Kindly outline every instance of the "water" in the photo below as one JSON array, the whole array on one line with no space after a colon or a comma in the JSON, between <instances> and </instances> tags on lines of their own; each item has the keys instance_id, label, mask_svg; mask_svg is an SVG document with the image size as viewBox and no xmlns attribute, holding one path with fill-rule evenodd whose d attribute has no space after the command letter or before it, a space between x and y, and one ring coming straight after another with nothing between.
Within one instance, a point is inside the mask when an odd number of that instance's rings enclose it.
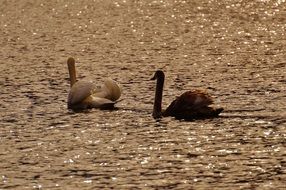
<instances>
[{"instance_id":1,"label":"water","mask_svg":"<svg viewBox=\"0 0 286 190\"><path fill-rule=\"evenodd\" d=\"M0 80L0 122L1 126L0 139L1 144L0 189L93 189L100 188L133 189L210 189L284 189L286 176L285 162L285 121L286 116L285 83L285 1L170 1L127 1L59 1L50 2L42 1L29 2L3 1L0 8L1 41ZM186 90L195 88L206 89L215 99L216 105L224 107L225 111L220 118L190 122L178 121L171 118L165 118L158 122L152 119L151 115L155 83L149 80L157 69L164 69L166 76L163 101L164 108L177 96ZM71 56L76 58L79 78L88 77L100 84L107 75L123 85L122 101L117 104L118 110L112 111L91 110L80 113L74 113L66 108L66 104L69 87L66 60Z\"/></svg>"}]
</instances>

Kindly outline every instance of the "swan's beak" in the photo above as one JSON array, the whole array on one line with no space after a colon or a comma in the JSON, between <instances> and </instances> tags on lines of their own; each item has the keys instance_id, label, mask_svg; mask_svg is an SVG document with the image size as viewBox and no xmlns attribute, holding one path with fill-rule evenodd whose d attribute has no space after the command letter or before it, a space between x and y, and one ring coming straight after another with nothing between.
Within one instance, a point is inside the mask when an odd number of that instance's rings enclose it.
<instances>
[{"instance_id":1,"label":"swan's beak","mask_svg":"<svg viewBox=\"0 0 286 190\"><path fill-rule=\"evenodd\" d=\"M155 80L156 79L156 75L155 75L149 80Z\"/></svg>"}]
</instances>

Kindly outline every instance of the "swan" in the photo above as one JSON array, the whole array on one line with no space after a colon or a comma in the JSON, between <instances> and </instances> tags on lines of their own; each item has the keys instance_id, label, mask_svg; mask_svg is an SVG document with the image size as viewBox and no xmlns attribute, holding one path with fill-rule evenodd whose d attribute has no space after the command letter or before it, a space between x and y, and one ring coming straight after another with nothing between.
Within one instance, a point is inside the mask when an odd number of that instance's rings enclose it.
<instances>
[{"instance_id":1,"label":"swan","mask_svg":"<svg viewBox=\"0 0 286 190\"><path fill-rule=\"evenodd\" d=\"M68 58L67 62L70 80L70 91L68 97L68 109L77 110L87 109L91 108L108 109L113 109L115 104L121 95L121 89L119 85L115 81L111 79L105 79L104 84L99 88L91 81L87 80L83 80L77 81L76 77L75 62L74 58Z\"/></svg>"},{"instance_id":2,"label":"swan","mask_svg":"<svg viewBox=\"0 0 286 190\"><path fill-rule=\"evenodd\" d=\"M208 106L213 103L212 97L206 93L202 91L198 90L192 90L185 92L180 96L175 99L167 108L166 110L162 112L161 103L162 105L162 100L163 90L165 75L163 71L157 70L151 80L156 80L156 86L155 97L152 116L156 119L163 117L171 116L177 119L192 120L196 119L200 119L216 117L223 111L223 108L213 108Z\"/></svg>"}]
</instances>

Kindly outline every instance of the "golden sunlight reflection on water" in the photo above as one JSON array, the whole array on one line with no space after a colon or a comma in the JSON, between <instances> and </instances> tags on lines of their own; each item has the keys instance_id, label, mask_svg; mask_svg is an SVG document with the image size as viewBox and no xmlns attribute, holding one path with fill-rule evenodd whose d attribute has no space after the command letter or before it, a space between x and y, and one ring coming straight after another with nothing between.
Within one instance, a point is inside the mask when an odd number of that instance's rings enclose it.
<instances>
[{"instance_id":1,"label":"golden sunlight reflection on water","mask_svg":"<svg viewBox=\"0 0 286 190\"><path fill-rule=\"evenodd\" d=\"M267 1L225 1L141 0L47 1L28 2L12 0L1 4L0 22L1 30L0 93L1 154L0 175L0 189L28 189L32 188L43 189L82 189L117 188L128 189L132 188L149 189L209 189L215 187L222 189L283 189L285 185L285 89L285 0ZM216 105L226 108L220 118L187 122L166 118L156 121L151 117L155 82L149 80L157 69L165 70L166 77L163 100L163 108L185 90L197 88L206 90L214 97ZM118 110L111 111L93 110L82 112L73 112L67 109L67 96L69 88L66 59L71 56L76 59L79 80L87 76L100 84L107 75L119 82L123 88L122 100L117 104Z\"/></svg>"}]
</instances>

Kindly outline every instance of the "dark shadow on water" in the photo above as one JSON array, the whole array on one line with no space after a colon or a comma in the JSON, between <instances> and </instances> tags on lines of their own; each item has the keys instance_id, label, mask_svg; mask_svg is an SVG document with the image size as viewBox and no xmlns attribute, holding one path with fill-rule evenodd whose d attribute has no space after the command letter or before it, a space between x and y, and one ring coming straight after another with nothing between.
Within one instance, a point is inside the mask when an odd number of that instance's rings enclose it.
<instances>
[{"instance_id":1,"label":"dark shadow on water","mask_svg":"<svg viewBox=\"0 0 286 190\"><path fill-rule=\"evenodd\" d=\"M254 112L266 110L264 108L260 108L258 109L235 109L229 110L231 109L225 110L221 113L233 113L236 112L234 113L241 112Z\"/></svg>"},{"instance_id":2,"label":"dark shadow on water","mask_svg":"<svg viewBox=\"0 0 286 190\"><path fill-rule=\"evenodd\" d=\"M85 113L87 114L92 112L92 110L96 110L93 108L89 108L91 109L79 109L71 110L73 109L68 109L68 112L67 113L72 115L74 114L81 113ZM109 112L113 111L117 111L121 108L115 107L111 109L110 108L108 109L97 109L98 110L105 111L109 111Z\"/></svg>"},{"instance_id":3,"label":"dark shadow on water","mask_svg":"<svg viewBox=\"0 0 286 190\"><path fill-rule=\"evenodd\" d=\"M249 119L262 119L269 118L267 119L271 118L275 118L275 116L265 115L250 115L234 114L230 115L232 114L228 115L222 115L218 118L234 118Z\"/></svg>"},{"instance_id":4,"label":"dark shadow on water","mask_svg":"<svg viewBox=\"0 0 286 190\"><path fill-rule=\"evenodd\" d=\"M150 114L150 117L152 112L150 109L135 108L118 108L118 110L126 111L139 113Z\"/></svg>"}]
</instances>

